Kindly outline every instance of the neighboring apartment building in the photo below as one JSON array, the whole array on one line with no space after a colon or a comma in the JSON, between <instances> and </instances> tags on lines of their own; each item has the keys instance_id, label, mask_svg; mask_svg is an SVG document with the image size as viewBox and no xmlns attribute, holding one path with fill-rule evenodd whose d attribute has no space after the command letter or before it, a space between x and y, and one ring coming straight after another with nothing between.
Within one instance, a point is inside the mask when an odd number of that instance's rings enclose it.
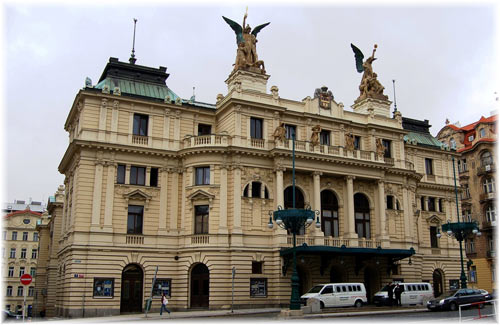
<instances>
[{"instance_id":1,"label":"neighboring apartment building","mask_svg":"<svg viewBox=\"0 0 500 325\"><path fill-rule=\"evenodd\" d=\"M35 296L35 283L39 250L38 244L39 238L39 233L35 230L37 223L42 218L42 213L33 211L28 208L35 205L30 205L27 209L8 213L3 219L3 258L2 262L4 307L8 310L21 314L23 305L25 289L27 298L26 303L28 314L31 314ZM28 272L33 277L33 281L29 286L25 286L20 283L20 276ZM26 204L22 207L26 208Z\"/></svg>"},{"instance_id":2,"label":"neighboring apartment building","mask_svg":"<svg viewBox=\"0 0 500 325\"><path fill-rule=\"evenodd\" d=\"M465 247L467 258L473 262L468 264L468 280L471 287L484 289L489 291L496 290L495 278L496 254L495 246L496 238L496 190L495 179L496 165L495 160L497 156L496 147L497 136L496 125L497 115L493 115L487 118L482 117L477 121L463 127L448 124L439 131L437 138L448 145L460 155L456 164L457 177L460 181L461 191L462 214L463 220L470 221L474 220L478 222L482 236L465 240Z\"/></svg>"},{"instance_id":3,"label":"neighboring apartment building","mask_svg":"<svg viewBox=\"0 0 500 325\"><path fill-rule=\"evenodd\" d=\"M69 317L108 315L142 311L151 291L154 297L153 308L159 310L161 293L165 291L174 310L197 308L231 308L232 271L234 266L234 308L287 306L290 298L291 254L292 236L278 227L268 228L270 210L292 207L292 135L296 136L296 206L319 211L321 227L304 229L298 237L298 267L301 294L317 283L345 281L366 283L369 298L390 280L431 281L437 295L459 281L458 244L455 239L435 237L437 228L453 216L454 196L451 156L459 157L430 135L428 122L404 118L397 112L390 118L390 101L370 98L357 101L349 112L324 89L317 89L317 96L298 101L281 98L276 85L267 90L268 75L238 68L227 78L228 94L218 95L216 105L181 99L166 86L166 68L152 68L110 59L97 85L87 84L76 96L65 123L69 136L69 145L59 167L66 180L48 207L51 217L44 229L41 247L49 258L45 272L47 313ZM157 266L156 283L152 285Z\"/></svg>"}]
</instances>

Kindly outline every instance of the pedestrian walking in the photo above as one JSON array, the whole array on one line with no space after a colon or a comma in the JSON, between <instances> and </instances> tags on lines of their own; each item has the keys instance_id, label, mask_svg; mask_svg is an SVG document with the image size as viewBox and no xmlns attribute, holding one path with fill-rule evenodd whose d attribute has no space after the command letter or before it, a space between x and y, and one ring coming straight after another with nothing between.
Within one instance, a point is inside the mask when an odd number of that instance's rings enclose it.
<instances>
[{"instance_id":1,"label":"pedestrian walking","mask_svg":"<svg viewBox=\"0 0 500 325\"><path fill-rule=\"evenodd\" d=\"M167 311L169 315L171 313L169 309L167 309L168 300L163 291L161 301L161 306L160 315L162 315L163 310Z\"/></svg>"},{"instance_id":2,"label":"pedestrian walking","mask_svg":"<svg viewBox=\"0 0 500 325\"><path fill-rule=\"evenodd\" d=\"M393 298L394 294L394 286L393 284L389 282L387 286L388 296L388 304L389 306L393 306L394 302Z\"/></svg>"},{"instance_id":3,"label":"pedestrian walking","mask_svg":"<svg viewBox=\"0 0 500 325\"><path fill-rule=\"evenodd\" d=\"M401 299L401 295L403 291L404 290L402 286L399 285L399 282L394 289L394 292L396 300L396 305L398 306L402 306Z\"/></svg>"}]
</instances>

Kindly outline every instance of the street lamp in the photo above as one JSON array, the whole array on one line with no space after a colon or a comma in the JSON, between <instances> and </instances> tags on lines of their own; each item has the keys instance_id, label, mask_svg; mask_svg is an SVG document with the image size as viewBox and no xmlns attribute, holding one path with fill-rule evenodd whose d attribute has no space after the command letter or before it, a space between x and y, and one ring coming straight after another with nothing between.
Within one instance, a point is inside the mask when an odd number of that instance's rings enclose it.
<instances>
[{"instance_id":1,"label":"street lamp","mask_svg":"<svg viewBox=\"0 0 500 325\"><path fill-rule=\"evenodd\" d=\"M457 216L457 222L453 223L448 220L447 223L442 225L442 231L447 233L448 236L454 236L459 242L460 251L461 269L461 274L460 278L461 282L461 288L467 288L467 278L465 274L464 267L464 263L462 246L462 242L468 237L473 234L477 236L481 236L481 232L479 231L479 227L477 221L468 222L460 221L460 216L458 204L458 195L456 182L455 165L455 160L452 156L453 171L454 177L454 183L456 200ZM442 237L438 227L438 232L436 235L438 238Z\"/></svg>"},{"instance_id":2,"label":"street lamp","mask_svg":"<svg viewBox=\"0 0 500 325\"><path fill-rule=\"evenodd\" d=\"M309 208L307 209L295 209L295 139L294 134L292 134L292 189L293 205L292 209L283 210L281 206L278 206L276 211L269 211L269 220L268 227L273 229L273 218L278 226L291 232L293 236L293 269L291 279L291 287L292 287L290 303L290 310L300 310L299 278L296 266L297 263L296 258L296 236L300 231L301 228L308 227L313 223L315 215L318 215L316 219L316 226L318 229L321 225L319 219L319 211L314 211Z\"/></svg>"}]
</instances>

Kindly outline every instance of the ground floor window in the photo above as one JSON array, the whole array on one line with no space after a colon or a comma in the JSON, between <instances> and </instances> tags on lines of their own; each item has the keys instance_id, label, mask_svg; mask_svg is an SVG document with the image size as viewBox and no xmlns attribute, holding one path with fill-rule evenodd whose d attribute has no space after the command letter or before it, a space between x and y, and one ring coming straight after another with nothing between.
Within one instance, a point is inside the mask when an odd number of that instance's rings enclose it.
<instances>
[{"instance_id":1,"label":"ground floor window","mask_svg":"<svg viewBox=\"0 0 500 325\"><path fill-rule=\"evenodd\" d=\"M250 296L253 297L267 297L267 278L251 278L250 281Z\"/></svg>"},{"instance_id":2,"label":"ground floor window","mask_svg":"<svg viewBox=\"0 0 500 325\"><path fill-rule=\"evenodd\" d=\"M171 297L171 279L156 279L156 280L153 287L153 296L162 296L163 292L167 297Z\"/></svg>"},{"instance_id":3,"label":"ground floor window","mask_svg":"<svg viewBox=\"0 0 500 325\"><path fill-rule=\"evenodd\" d=\"M114 279L110 278L94 278L93 295L95 297L113 297L114 295Z\"/></svg>"}]
</instances>

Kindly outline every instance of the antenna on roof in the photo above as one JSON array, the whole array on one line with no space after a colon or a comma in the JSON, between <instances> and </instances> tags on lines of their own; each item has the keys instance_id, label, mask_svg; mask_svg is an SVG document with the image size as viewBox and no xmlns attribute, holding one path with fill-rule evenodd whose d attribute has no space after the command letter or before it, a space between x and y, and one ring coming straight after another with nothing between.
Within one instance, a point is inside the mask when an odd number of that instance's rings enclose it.
<instances>
[{"instance_id":1,"label":"antenna on roof","mask_svg":"<svg viewBox=\"0 0 500 325\"><path fill-rule=\"evenodd\" d=\"M393 116L397 111L396 95L395 88L395 79L392 80L393 84L394 100L394 107Z\"/></svg>"},{"instance_id":2,"label":"antenna on roof","mask_svg":"<svg viewBox=\"0 0 500 325\"><path fill-rule=\"evenodd\" d=\"M136 61L135 56L135 39L136 25L137 19L134 18L134 29L133 40L133 44L131 56L129 60L129 61L131 64L135 64Z\"/></svg>"}]
</instances>

